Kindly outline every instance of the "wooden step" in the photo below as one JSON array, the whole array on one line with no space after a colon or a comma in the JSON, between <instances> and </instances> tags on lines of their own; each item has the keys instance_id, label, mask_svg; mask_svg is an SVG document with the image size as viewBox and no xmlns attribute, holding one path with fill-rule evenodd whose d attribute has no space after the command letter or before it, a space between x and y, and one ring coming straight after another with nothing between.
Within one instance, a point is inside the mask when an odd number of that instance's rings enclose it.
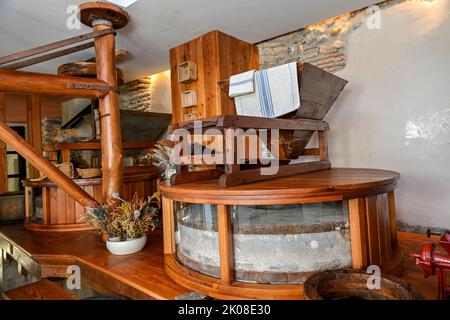
<instances>
[{"instance_id":1,"label":"wooden step","mask_svg":"<svg viewBox=\"0 0 450 320\"><path fill-rule=\"evenodd\" d=\"M12 290L3 293L4 300L79 300L79 298L55 284L48 280L44 279Z\"/></svg>"}]
</instances>

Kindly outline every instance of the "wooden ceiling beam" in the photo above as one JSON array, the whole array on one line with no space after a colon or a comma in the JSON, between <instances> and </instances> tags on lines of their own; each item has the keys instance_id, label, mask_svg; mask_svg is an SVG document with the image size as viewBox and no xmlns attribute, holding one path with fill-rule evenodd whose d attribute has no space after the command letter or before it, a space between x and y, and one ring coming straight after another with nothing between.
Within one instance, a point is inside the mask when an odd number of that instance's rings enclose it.
<instances>
[{"instance_id":1,"label":"wooden ceiling beam","mask_svg":"<svg viewBox=\"0 0 450 320\"><path fill-rule=\"evenodd\" d=\"M18 71L0 70L0 91L31 94L72 97L94 99L98 99L104 97L110 91L118 90L114 87L111 87L104 81L96 79L46 74Z\"/></svg>"}]
</instances>

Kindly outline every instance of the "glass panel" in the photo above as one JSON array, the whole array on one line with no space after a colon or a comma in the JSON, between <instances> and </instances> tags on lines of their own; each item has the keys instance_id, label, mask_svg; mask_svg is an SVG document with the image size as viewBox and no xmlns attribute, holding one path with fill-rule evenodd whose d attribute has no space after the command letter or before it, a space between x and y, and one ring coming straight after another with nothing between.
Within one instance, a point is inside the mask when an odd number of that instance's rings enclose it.
<instances>
[{"instance_id":1,"label":"glass panel","mask_svg":"<svg viewBox=\"0 0 450 320\"><path fill-rule=\"evenodd\" d=\"M207 275L220 278L220 269L219 246L217 228L217 206L205 204L194 204L174 202L175 225L176 255L179 262L185 266Z\"/></svg>"},{"instance_id":2,"label":"glass panel","mask_svg":"<svg viewBox=\"0 0 450 320\"><path fill-rule=\"evenodd\" d=\"M233 229L234 259L235 277L237 281L256 283L289 284L300 283L312 273L323 270L351 267L351 249L347 200L336 202L293 205L249 206L231 206ZM175 203L174 211L176 216L176 236L177 258L184 265L201 273L220 278L219 247L217 229L217 207L213 205Z\"/></svg>"},{"instance_id":3,"label":"glass panel","mask_svg":"<svg viewBox=\"0 0 450 320\"><path fill-rule=\"evenodd\" d=\"M232 212L234 237L235 275L236 280L244 282L281 284L294 283L301 283L309 274L323 270L351 267L351 252L348 211L348 202L334 202L292 205L248 206L233 206Z\"/></svg>"}]
</instances>

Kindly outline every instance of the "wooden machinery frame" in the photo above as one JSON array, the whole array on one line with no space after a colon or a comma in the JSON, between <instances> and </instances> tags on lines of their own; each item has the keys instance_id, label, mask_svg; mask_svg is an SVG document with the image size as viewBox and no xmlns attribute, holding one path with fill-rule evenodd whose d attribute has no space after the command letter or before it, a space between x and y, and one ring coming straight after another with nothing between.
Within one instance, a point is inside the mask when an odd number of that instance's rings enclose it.
<instances>
[{"instance_id":1,"label":"wooden machinery frame","mask_svg":"<svg viewBox=\"0 0 450 320\"><path fill-rule=\"evenodd\" d=\"M223 170L217 168L206 170L188 172L188 165L195 164L211 164L206 155L181 155L180 164L177 168L177 173L171 177L171 185L197 181L214 178L219 178L218 182L221 187L228 187L260 181L290 176L297 174L329 169L331 165L328 156L327 133L330 125L321 120L297 119L271 119L256 117L223 115L221 116L185 122L185 123L173 126L172 133L182 130L186 130L193 135L193 140L197 139L195 129L197 122L201 126L202 134L209 129L215 129L221 132L223 138L221 159L213 164L223 166ZM239 164L237 153L239 152L236 141L236 133L238 129L275 130L282 132L288 131L295 133L301 131L307 131L311 136L313 132L318 132L318 147L303 150L302 156L318 156L320 160L293 164L289 164L290 160L286 156L287 151L281 140L270 141L270 145L278 144L279 150L277 159L280 163L277 173L272 175L261 175L261 165L255 165ZM252 158L248 149L256 146L243 146L248 150L241 152L245 153L245 162L261 160L259 149L257 159ZM274 140L272 136L267 140Z\"/></svg>"},{"instance_id":2,"label":"wooden machinery frame","mask_svg":"<svg viewBox=\"0 0 450 320\"><path fill-rule=\"evenodd\" d=\"M115 30L124 27L129 19L128 14L118 6L100 2L88 2L80 5L80 16L83 23L93 28L93 32L85 34L6 56L0 58L0 92L7 92L70 97L83 97L91 99L99 99L102 133L103 175L103 202L110 202L112 194L116 192L120 194L123 180L122 157L122 148L120 124L119 100L115 59ZM35 149L13 131L0 118L0 140L10 145L36 168L65 191L84 207L97 207L98 202L55 167ZM97 66L97 75L95 79L15 71L21 68L92 47L95 47ZM50 53L47 52L90 40L94 41Z\"/></svg>"}]
</instances>

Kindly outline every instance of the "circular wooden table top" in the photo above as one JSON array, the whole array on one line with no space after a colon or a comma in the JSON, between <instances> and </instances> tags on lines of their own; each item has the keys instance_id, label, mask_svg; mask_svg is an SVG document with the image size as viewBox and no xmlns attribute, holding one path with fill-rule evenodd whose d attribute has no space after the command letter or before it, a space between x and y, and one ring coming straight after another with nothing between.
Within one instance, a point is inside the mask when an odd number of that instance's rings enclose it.
<instances>
[{"instance_id":1,"label":"circular wooden table top","mask_svg":"<svg viewBox=\"0 0 450 320\"><path fill-rule=\"evenodd\" d=\"M129 17L127 12L120 7L116 5L108 3L102 2L93 1L80 4L80 19L82 23L92 28L94 21L99 19L108 21L112 23L114 29L119 29L125 27L129 21Z\"/></svg>"},{"instance_id":2,"label":"circular wooden table top","mask_svg":"<svg viewBox=\"0 0 450 320\"><path fill-rule=\"evenodd\" d=\"M400 174L393 171L374 169L337 168L303 174L233 187L222 188L218 185L217 180L210 180L170 186L165 182L160 184L162 195L166 198L173 200L194 203L222 204L229 205L254 205L285 204L307 203L333 201L370 196L393 191L396 187Z\"/></svg>"}]
</instances>

